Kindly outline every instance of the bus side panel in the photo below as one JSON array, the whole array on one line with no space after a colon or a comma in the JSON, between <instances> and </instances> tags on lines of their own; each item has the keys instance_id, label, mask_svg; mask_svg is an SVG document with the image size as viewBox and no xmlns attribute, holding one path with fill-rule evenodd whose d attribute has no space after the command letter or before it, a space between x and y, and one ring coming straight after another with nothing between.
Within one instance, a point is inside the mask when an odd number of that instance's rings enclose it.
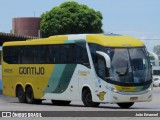
<instances>
[{"instance_id":1,"label":"bus side panel","mask_svg":"<svg viewBox=\"0 0 160 120\"><path fill-rule=\"evenodd\" d=\"M44 95L44 90L47 85L47 80L48 82L49 78L43 77L23 77L23 80L22 77L11 77L13 78L11 88L12 88L11 90L11 94L9 94L9 96L13 96L16 97L16 87L17 85L21 85L23 88L25 92L27 87L27 86L31 86L33 90L34 94L34 98L37 99L41 99Z\"/></svg>"},{"instance_id":2,"label":"bus side panel","mask_svg":"<svg viewBox=\"0 0 160 120\"><path fill-rule=\"evenodd\" d=\"M5 95L12 96L12 84L11 77L3 77L3 82L2 80L3 84L2 83L3 87L2 85L3 90L3 94Z\"/></svg>"},{"instance_id":3,"label":"bus side panel","mask_svg":"<svg viewBox=\"0 0 160 120\"><path fill-rule=\"evenodd\" d=\"M48 85L49 80L49 76L47 77L48 76L44 77L37 77L37 81L36 84L37 82L36 86L37 85L35 89L34 88L35 94L34 95L36 99L42 99L44 97L45 93L46 92L44 92L46 88Z\"/></svg>"},{"instance_id":4,"label":"bus side panel","mask_svg":"<svg viewBox=\"0 0 160 120\"><path fill-rule=\"evenodd\" d=\"M27 85L30 85L32 88L34 93L34 97L36 98L38 93L37 90L38 86L37 88L38 85L37 82L37 78L35 77L23 77L23 80L22 77L11 77L13 78L11 88L12 86L12 96L16 97L16 87L17 85L21 85L23 88L25 92Z\"/></svg>"},{"instance_id":5,"label":"bus side panel","mask_svg":"<svg viewBox=\"0 0 160 120\"><path fill-rule=\"evenodd\" d=\"M87 80L89 75L90 75L91 71L91 69L86 67L87 66L85 66L78 64L75 70L74 71L72 78L70 78L71 80L69 85L66 91L66 100L81 100L82 96L81 95L81 91L79 89L79 82L85 81ZM68 97L69 96L71 97Z\"/></svg>"},{"instance_id":6,"label":"bus side panel","mask_svg":"<svg viewBox=\"0 0 160 120\"><path fill-rule=\"evenodd\" d=\"M25 92L25 82L21 80L21 77L12 77L12 84L11 85L12 89L11 93L13 97L16 97L16 87L18 87L18 85L22 86L22 87L24 90Z\"/></svg>"},{"instance_id":7,"label":"bus side panel","mask_svg":"<svg viewBox=\"0 0 160 120\"><path fill-rule=\"evenodd\" d=\"M72 77L74 74L75 69L77 65L78 64L56 64L54 70L53 70L49 80L48 83L47 87L44 90L45 94L44 99L53 99L61 100L63 99L64 101L66 97L65 96L66 93L68 88L71 87L70 84ZM79 85L75 86L78 87L78 86Z\"/></svg>"},{"instance_id":8,"label":"bus side panel","mask_svg":"<svg viewBox=\"0 0 160 120\"><path fill-rule=\"evenodd\" d=\"M12 96L16 97L16 87L17 85L21 85L25 91L27 85L30 85L32 87L34 94L35 99L42 99L44 95L44 89L47 87L49 79L54 68L54 64L47 64L43 65L37 64L18 64L20 65L14 64L10 65L5 63L3 63L3 92L5 95ZM40 74L40 69L43 68L43 72L41 73Z\"/></svg>"}]
</instances>

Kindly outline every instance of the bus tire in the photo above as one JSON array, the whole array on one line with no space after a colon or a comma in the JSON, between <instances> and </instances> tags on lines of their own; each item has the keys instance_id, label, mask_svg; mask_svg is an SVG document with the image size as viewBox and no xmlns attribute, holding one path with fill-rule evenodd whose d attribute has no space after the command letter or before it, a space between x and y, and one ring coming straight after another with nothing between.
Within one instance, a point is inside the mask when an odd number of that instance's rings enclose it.
<instances>
[{"instance_id":1,"label":"bus tire","mask_svg":"<svg viewBox=\"0 0 160 120\"><path fill-rule=\"evenodd\" d=\"M126 109L124 108L130 108L134 103L135 102L131 102L129 103L117 103L119 107Z\"/></svg>"},{"instance_id":2,"label":"bus tire","mask_svg":"<svg viewBox=\"0 0 160 120\"><path fill-rule=\"evenodd\" d=\"M17 96L20 103L26 103L26 96L24 91L22 87L23 86L18 86L16 90L16 96Z\"/></svg>"},{"instance_id":3,"label":"bus tire","mask_svg":"<svg viewBox=\"0 0 160 120\"><path fill-rule=\"evenodd\" d=\"M34 104L36 102L34 98L34 95L33 90L31 86L28 86L26 89L26 99L28 104Z\"/></svg>"},{"instance_id":4,"label":"bus tire","mask_svg":"<svg viewBox=\"0 0 160 120\"><path fill-rule=\"evenodd\" d=\"M83 104L87 107L95 107L99 106L100 103L94 102L92 100L92 95L90 90L88 89L84 89L82 93L82 98Z\"/></svg>"},{"instance_id":5,"label":"bus tire","mask_svg":"<svg viewBox=\"0 0 160 120\"><path fill-rule=\"evenodd\" d=\"M52 104L57 105L67 106L68 105L72 102L71 101L67 101L59 100L51 100L52 102Z\"/></svg>"}]
</instances>

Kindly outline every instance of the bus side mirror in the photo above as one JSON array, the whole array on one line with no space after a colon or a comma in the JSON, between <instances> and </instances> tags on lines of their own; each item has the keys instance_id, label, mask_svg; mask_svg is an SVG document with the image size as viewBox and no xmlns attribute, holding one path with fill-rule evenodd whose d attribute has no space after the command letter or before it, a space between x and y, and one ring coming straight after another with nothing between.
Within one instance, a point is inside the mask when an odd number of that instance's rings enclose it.
<instances>
[{"instance_id":1,"label":"bus side mirror","mask_svg":"<svg viewBox=\"0 0 160 120\"><path fill-rule=\"evenodd\" d=\"M106 67L109 68L111 67L111 61L109 56L105 53L100 51L96 51L96 53L104 58L106 63Z\"/></svg>"}]
</instances>

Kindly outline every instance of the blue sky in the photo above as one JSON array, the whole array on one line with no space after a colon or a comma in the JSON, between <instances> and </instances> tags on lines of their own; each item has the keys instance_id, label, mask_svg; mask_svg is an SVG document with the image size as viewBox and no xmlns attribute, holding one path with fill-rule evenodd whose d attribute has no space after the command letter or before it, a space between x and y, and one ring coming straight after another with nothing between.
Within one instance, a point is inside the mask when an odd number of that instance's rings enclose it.
<instances>
[{"instance_id":1,"label":"blue sky","mask_svg":"<svg viewBox=\"0 0 160 120\"><path fill-rule=\"evenodd\" d=\"M160 37L160 0L73 0L79 2L77 3L85 4L94 9L101 12L103 16L103 30L106 32L110 32L122 34L126 35L130 35L136 37L146 39L159 39ZM60 5L63 2L68 1L70 0L1 0L0 3L0 32L9 32L12 28L12 18L19 17L34 17L34 12L36 17L39 17L43 12L47 11L56 6ZM160 45L160 40L149 40L145 42L147 46L150 50L154 47L153 46L159 43Z\"/></svg>"}]
</instances>

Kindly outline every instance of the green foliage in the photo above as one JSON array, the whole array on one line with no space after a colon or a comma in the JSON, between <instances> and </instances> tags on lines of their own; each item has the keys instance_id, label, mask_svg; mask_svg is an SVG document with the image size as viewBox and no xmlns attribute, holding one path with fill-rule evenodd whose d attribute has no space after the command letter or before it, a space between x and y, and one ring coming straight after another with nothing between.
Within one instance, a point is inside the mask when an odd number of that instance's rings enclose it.
<instances>
[{"instance_id":1,"label":"green foliage","mask_svg":"<svg viewBox=\"0 0 160 120\"><path fill-rule=\"evenodd\" d=\"M158 55L160 55L160 45L156 45L155 47L154 45L153 52L156 53Z\"/></svg>"},{"instance_id":2,"label":"green foliage","mask_svg":"<svg viewBox=\"0 0 160 120\"><path fill-rule=\"evenodd\" d=\"M91 33L101 33L103 32L102 27L102 20L103 18L100 12L92 9L85 5L81 5L76 2L71 1L69 2L65 2L60 5L61 6L55 7L51 10L46 12L41 15L41 20L40 29L42 33L42 37L46 37L54 35L67 34L72 34Z\"/></svg>"}]
</instances>

